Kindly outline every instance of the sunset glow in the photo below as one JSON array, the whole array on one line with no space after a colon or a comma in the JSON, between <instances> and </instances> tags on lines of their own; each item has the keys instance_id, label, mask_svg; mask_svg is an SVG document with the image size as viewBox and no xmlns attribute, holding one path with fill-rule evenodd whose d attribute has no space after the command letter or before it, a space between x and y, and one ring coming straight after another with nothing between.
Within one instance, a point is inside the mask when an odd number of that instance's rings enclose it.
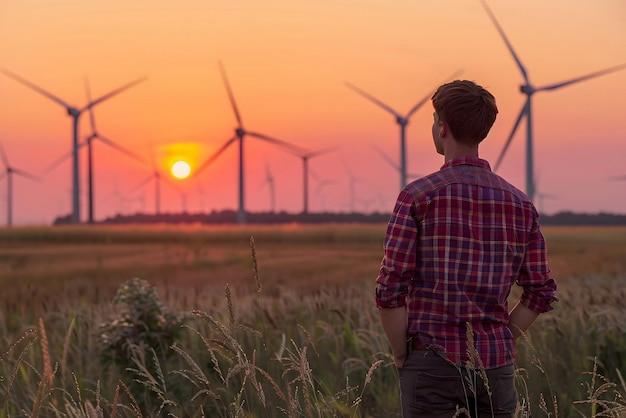
<instances>
[{"instance_id":1,"label":"sunset glow","mask_svg":"<svg viewBox=\"0 0 626 418\"><path fill-rule=\"evenodd\" d=\"M178 161L188 162L191 172L185 180L159 189L162 211L180 211L181 194L190 213L238 208L239 145L242 149L246 210L253 212L270 210L267 188L260 188L269 165L274 178L276 210L299 214L303 207L302 158L271 142L247 134L243 142L233 141L239 120L246 131L272 137L313 152L331 148L335 150L308 160L310 211L390 211L399 190L400 129L396 117L346 86L349 82L402 115L456 71L486 87L495 95L500 113L492 130L481 146L481 155L494 166L525 102L519 86L526 83L514 58L479 0L407 1L333 1L311 2L287 0L187 1L182 5L164 0L143 3L119 1L57 2L0 0L0 68L22 77L82 113L78 121L78 144L93 134L85 81L94 99L142 77L146 80L92 107L97 134L119 146L92 141L95 219L144 210L136 194L151 202L157 191L147 185L136 192L131 188L156 171L173 177L172 166ZM539 210L551 214L560 211L626 213L626 181L609 180L626 174L626 69L552 91L538 91L532 98L533 145L535 186L542 197ZM512 0L504 2L486 0L536 88L626 63L626 3L622 0ZM44 178L41 184L16 177L13 186L14 224L47 224L71 211L73 179L71 158L50 172L44 172L55 158L72 150L72 119L61 103L0 73L0 139L11 165ZM407 173L429 174L444 163L431 144L432 106L428 99L406 124ZM526 121L522 122L497 172L520 189L525 189ZM81 220L87 215L87 146L78 150ZM6 183L0 178L0 219L6 218ZM221 61L229 81L235 110L217 63ZM196 170L219 150L219 155L196 176ZM132 151L140 159L124 155L118 147Z\"/></svg>"}]
</instances>

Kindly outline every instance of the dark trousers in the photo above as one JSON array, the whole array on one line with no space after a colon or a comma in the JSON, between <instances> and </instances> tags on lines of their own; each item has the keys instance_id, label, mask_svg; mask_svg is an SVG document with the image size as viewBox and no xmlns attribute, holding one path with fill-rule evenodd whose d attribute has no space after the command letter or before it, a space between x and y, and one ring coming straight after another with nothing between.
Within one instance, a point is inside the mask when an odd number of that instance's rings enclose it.
<instances>
[{"instance_id":1,"label":"dark trousers","mask_svg":"<svg viewBox=\"0 0 626 418\"><path fill-rule=\"evenodd\" d=\"M486 370L489 392L485 385L480 371L474 371L453 365L431 350L412 350L409 354L403 366L398 369L400 383L403 418L450 418L454 416L467 417L513 417L517 406L517 396L514 377L515 369L513 365ZM458 411L466 409L466 414Z\"/></svg>"}]
</instances>

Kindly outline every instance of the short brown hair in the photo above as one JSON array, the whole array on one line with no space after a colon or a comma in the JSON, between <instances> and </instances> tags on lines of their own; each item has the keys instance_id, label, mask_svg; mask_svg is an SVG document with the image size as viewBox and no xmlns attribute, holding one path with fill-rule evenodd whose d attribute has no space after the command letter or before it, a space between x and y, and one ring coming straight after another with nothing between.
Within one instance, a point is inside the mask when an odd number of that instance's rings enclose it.
<instances>
[{"instance_id":1,"label":"short brown hair","mask_svg":"<svg viewBox=\"0 0 626 418\"><path fill-rule=\"evenodd\" d=\"M494 122L498 111L494 96L482 87L472 81L464 80L455 80L439 87L432 97L433 106L440 119L448 125L452 134L457 141L472 145L478 144L486 137Z\"/></svg>"}]
</instances>

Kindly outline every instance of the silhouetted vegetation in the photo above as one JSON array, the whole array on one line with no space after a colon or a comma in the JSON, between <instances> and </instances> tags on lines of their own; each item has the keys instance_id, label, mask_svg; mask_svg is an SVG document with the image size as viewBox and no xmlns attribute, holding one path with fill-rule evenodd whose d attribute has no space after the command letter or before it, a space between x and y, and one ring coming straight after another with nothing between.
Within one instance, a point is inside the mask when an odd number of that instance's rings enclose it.
<instances>
[{"instance_id":1,"label":"silhouetted vegetation","mask_svg":"<svg viewBox=\"0 0 626 418\"><path fill-rule=\"evenodd\" d=\"M311 224L334 223L387 223L391 213L374 212L369 214L359 213L335 213L331 212L298 214L283 212L272 213L267 211L258 213L246 213L246 220L247 224L277 224L294 223ZM96 222L100 224L138 224L161 223L237 224L237 212L230 210L218 212L214 211L210 213L176 213L150 214L138 213L131 215L119 215ZM566 211L551 215L541 215L541 224L546 225L583 226L626 226L626 214L599 213L595 214L585 213L577 213ZM56 218L53 224L58 225L70 224L70 215Z\"/></svg>"}]
</instances>

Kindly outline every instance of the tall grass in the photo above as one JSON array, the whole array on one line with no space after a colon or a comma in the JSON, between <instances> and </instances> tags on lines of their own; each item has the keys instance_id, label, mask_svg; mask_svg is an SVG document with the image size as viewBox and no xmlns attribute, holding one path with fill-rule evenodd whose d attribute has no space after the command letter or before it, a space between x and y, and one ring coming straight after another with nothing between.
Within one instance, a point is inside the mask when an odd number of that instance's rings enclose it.
<instances>
[{"instance_id":1,"label":"tall grass","mask_svg":"<svg viewBox=\"0 0 626 418\"><path fill-rule=\"evenodd\" d=\"M241 243L248 251L248 280L231 282L212 279L219 292L203 294L196 288L182 289L172 282L159 284L160 293L170 310L191 315L175 341L167 347L167 356L138 340L129 345L127 362L123 367L104 362L101 324L115 320L120 314L111 298L100 297L97 301L88 290L81 295L71 291L48 303L46 309L29 309L28 296L17 302L24 315L15 314L0 321L0 417L144 417L163 416L186 417L400 417L398 383L394 363L374 305L372 281L357 276L334 286L304 287L289 285L290 276L281 282L263 280L273 272L265 266L256 236L251 243L249 238ZM560 299L555 310L542 316L518 344L518 386L521 416L575 417L626 416L626 386L623 377L626 366L626 292L619 284L626 277L599 275L560 281ZM41 296L34 285L30 295L34 300Z\"/></svg>"}]
</instances>

